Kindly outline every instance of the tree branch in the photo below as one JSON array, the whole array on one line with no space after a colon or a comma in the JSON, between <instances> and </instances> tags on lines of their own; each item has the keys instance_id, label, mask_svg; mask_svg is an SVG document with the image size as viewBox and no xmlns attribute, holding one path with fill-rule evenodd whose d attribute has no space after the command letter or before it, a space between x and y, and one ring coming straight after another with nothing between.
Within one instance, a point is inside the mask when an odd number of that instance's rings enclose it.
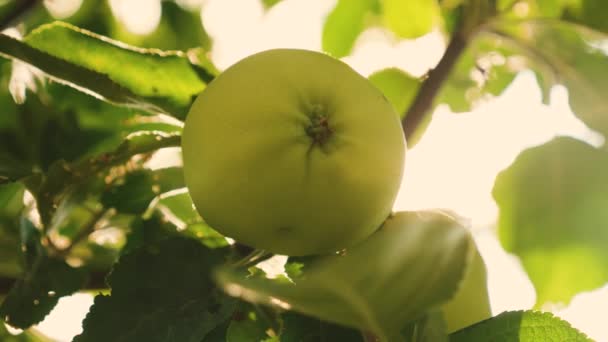
<instances>
[{"instance_id":1,"label":"tree branch","mask_svg":"<svg viewBox=\"0 0 608 342\"><path fill-rule=\"evenodd\" d=\"M434 100L440 89L443 83L448 77L453 67L458 59L464 51L467 45L467 39L457 31L453 36L443 56L435 68L431 70L427 79L422 84L413 102L409 108L402 122L402 126L407 140L412 136L422 122L424 118L432 107Z\"/></svg>"},{"instance_id":2,"label":"tree branch","mask_svg":"<svg viewBox=\"0 0 608 342\"><path fill-rule=\"evenodd\" d=\"M0 32L6 28L28 11L36 4L37 0L22 0L17 2L17 5L5 17L0 19Z\"/></svg>"}]
</instances>

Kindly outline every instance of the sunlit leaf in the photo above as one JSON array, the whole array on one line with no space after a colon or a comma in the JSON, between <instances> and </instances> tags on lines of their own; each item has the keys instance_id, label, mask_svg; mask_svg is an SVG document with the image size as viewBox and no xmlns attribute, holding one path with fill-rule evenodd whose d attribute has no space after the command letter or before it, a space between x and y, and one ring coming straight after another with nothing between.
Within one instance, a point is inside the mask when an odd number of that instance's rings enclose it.
<instances>
[{"instance_id":1,"label":"sunlit leaf","mask_svg":"<svg viewBox=\"0 0 608 342\"><path fill-rule=\"evenodd\" d=\"M338 58L343 57L349 54L354 44L356 39L365 27L365 18L377 4L377 0L339 0L336 6L328 16L324 25L323 30L322 44L323 50Z\"/></svg>"},{"instance_id":2,"label":"sunlit leaf","mask_svg":"<svg viewBox=\"0 0 608 342\"><path fill-rule=\"evenodd\" d=\"M437 97L436 104L448 104L453 112L464 112L472 110L478 102L492 96L499 96L513 80L518 72L528 67L526 64L520 63L521 59L510 46L493 36L479 33L458 60L449 77L443 85Z\"/></svg>"},{"instance_id":3,"label":"sunlit leaf","mask_svg":"<svg viewBox=\"0 0 608 342\"><path fill-rule=\"evenodd\" d=\"M190 64L183 53L141 49L131 47L61 22L57 22L40 27L27 36L24 43L4 35L0 35L0 53L23 61L36 67L55 79L114 103L142 109L153 112L162 112L183 118L193 98L204 88L205 82L212 78L211 74L201 80L200 67Z\"/></svg>"},{"instance_id":4,"label":"sunlit leaf","mask_svg":"<svg viewBox=\"0 0 608 342\"><path fill-rule=\"evenodd\" d=\"M450 335L449 342L484 342L488 341L501 342L511 342L515 341L522 342L553 341L590 342L593 341L566 322L548 313L532 311L514 311L503 313L497 316Z\"/></svg>"},{"instance_id":5,"label":"sunlit leaf","mask_svg":"<svg viewBox=\"0 0 608 342\"><path fill-rule=\"evenodd\" d=\"M421 82L421 80L410 75L396 68L389 68L375 72L367 78L379 89L393 106L402 119L404 118L410 105L418 92ZM413 147L420 139L426 130L431 120L432 115L426 115L424 121L418 127L415 133L409 137L407 143L409 148Z\"/></svg>"},{"instance_id":6,"label":"sunlit leaf","mask_svg":"<svg viewBox=\"0 0 608 342\"><path fill-rule=\"evenodd\" d=\"M438 25L441 15L439 6L436 0L420 0L414 1L392 0L381 0L383 14L384 24L401 38L415 38L423 35L429 32Z\"/></svg>"},{"instance_id":7,"label":"sunlit leaf","mask_svg":"<svg viewBox=\"0 0 608 342\"><path fill-rule=\"evenodd\" d=\"M563 137L557 138L546 144L522 152L511 166L498 175L492 192L500 209L498 225L500 238L506 250L519 256L536 289L538 306L548 302L568 302L576 293L597 288L608 282L608 229L608 158L608 154L577 140Z\"/></svg>"},{"instance_id":8,"label":"sunlit leaf","mask_svg":"<svg viewBox=\"0 0 608 342\"><path fill-rule=\"evenodd\" d=\"M495 23L494 31L517 48L537 65L544 66L544 69L539 70L550 83L561 83L568 88L570 104L575 114L592 128L608 136L608 108L605 95L608 91L608 79L604 76L608 68L608 53L601 47L608 39L608 35L586 29L580 26L563 22L539 20L531 20L515 24L503 23Z\"/></svg>"},{"instance_id":9,"label":"sunlit leaf","mask_svg":"<svg viewBox=\"0 0 608 342\"><path fill-rule=\"evenodd\" d=\"M401 329L406 323L422 314L428 309L449 299L454 293L466 266L469 250L472 246L466 230L451 218L435 212L401 212L388 219L382 228L363 243L348 251L345 256L331 258L319 263L294 284L290 282L279 282L257 278L244 278L239 274L224 268L217 275L217 279L229 293L249 301L291 309L332 322L371 331L383 338L393 335Z\"/></svg>"}]
</instances>

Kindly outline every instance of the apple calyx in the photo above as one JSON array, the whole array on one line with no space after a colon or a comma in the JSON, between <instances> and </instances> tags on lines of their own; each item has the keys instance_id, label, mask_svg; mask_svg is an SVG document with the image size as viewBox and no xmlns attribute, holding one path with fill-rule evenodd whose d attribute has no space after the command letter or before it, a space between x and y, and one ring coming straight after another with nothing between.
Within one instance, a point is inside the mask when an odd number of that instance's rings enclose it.
<instances>
[{"instance_id":1,"label":"apple calyx","mask_svg":"<svg viewBox=\"0 0 608 342\"><path fill-rule=\"evenodd\" d=\"M333 130L330 126L328 117L325 113L324 109L319 105L313 106L312 112L310 118L310 125L306 129L306 134L312 138L314 144L323 145L329 138L332 134Z\"/></svg>"}]
</instances>

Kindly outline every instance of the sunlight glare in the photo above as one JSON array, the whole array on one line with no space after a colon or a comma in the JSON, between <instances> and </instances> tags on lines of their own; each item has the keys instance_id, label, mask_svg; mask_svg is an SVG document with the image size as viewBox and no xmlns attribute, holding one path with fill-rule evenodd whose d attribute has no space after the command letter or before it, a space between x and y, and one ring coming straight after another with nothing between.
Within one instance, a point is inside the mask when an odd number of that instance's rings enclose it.
<instances>
[{"instance_id":1,"label":"sunlight glare","mask_svg":"<svg viewBox=\"0 0 608 342\"><path fill-rule=\"evenodd\" d=\"M66 297L60 298L58 303L48 316L42 322L35 326L35 328L51 338L55 339L59 342L67 342L71 341L73 337L82 331L81 323L88 312L90 307L93 303L93 295L86 293L79 293Z\"/></svg>"},{"instance_id":2,"label":"sunlight glare","mask_svg":"<svg viewBox=\"0 0 608 342\"><path fill-rule=\"evenodd\" d=\"M82 0L44 0L44 5L49 12L54 18L59 19L64 19L69 17L73 15L78 11L82 4Z\"/></svg>"},{"instance_id":3,"label":"sunlight glare","mask_svg":"<svg viewBox=\"0 0 608 342\"><path fill-rule=\"evenodd\" d=\"M144 35L152 33L156 28L160 22L162 13L161 0L109 0L110 6L114 15L125 27L131 33L139 35Z\"/></svg>"}]
</instances>

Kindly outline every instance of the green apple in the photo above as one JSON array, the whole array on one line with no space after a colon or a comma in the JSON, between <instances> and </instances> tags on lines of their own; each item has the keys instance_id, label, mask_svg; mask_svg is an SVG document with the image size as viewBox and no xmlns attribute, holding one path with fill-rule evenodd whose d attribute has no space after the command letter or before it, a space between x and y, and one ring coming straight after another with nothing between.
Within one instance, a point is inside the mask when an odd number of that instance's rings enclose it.
<instances>
[{"instance_id":1,"label":"green apple","mask_svg":"<svg viewBox=\"0 0 608 342\"><path fill-rule=\"evenodd\" d=\"M454 297L441 307L447 326L448 334L491 317L492 317L487 286L487 277L486 266L473 241L471 241L473 248L469 257L469 263L458 289Z\"/></svg>"},{"instance_id":2,"label":"green apple","mask_svg":"<svg viewBox=\"0 0 608 342\"><path fill-rule=\"evenodd\" d=\"M376 230L389 214L401 182L406 148L399 117L385 97L367 80L341 61L317 52L293 49L274 49L252 55L231 66L210 83L193 104L185 122L182 144L185 179L196 208L207 223L223 234L247 245L280 254L301 255L330 253L360 242Z\"/></svg>"}]
</instances>

